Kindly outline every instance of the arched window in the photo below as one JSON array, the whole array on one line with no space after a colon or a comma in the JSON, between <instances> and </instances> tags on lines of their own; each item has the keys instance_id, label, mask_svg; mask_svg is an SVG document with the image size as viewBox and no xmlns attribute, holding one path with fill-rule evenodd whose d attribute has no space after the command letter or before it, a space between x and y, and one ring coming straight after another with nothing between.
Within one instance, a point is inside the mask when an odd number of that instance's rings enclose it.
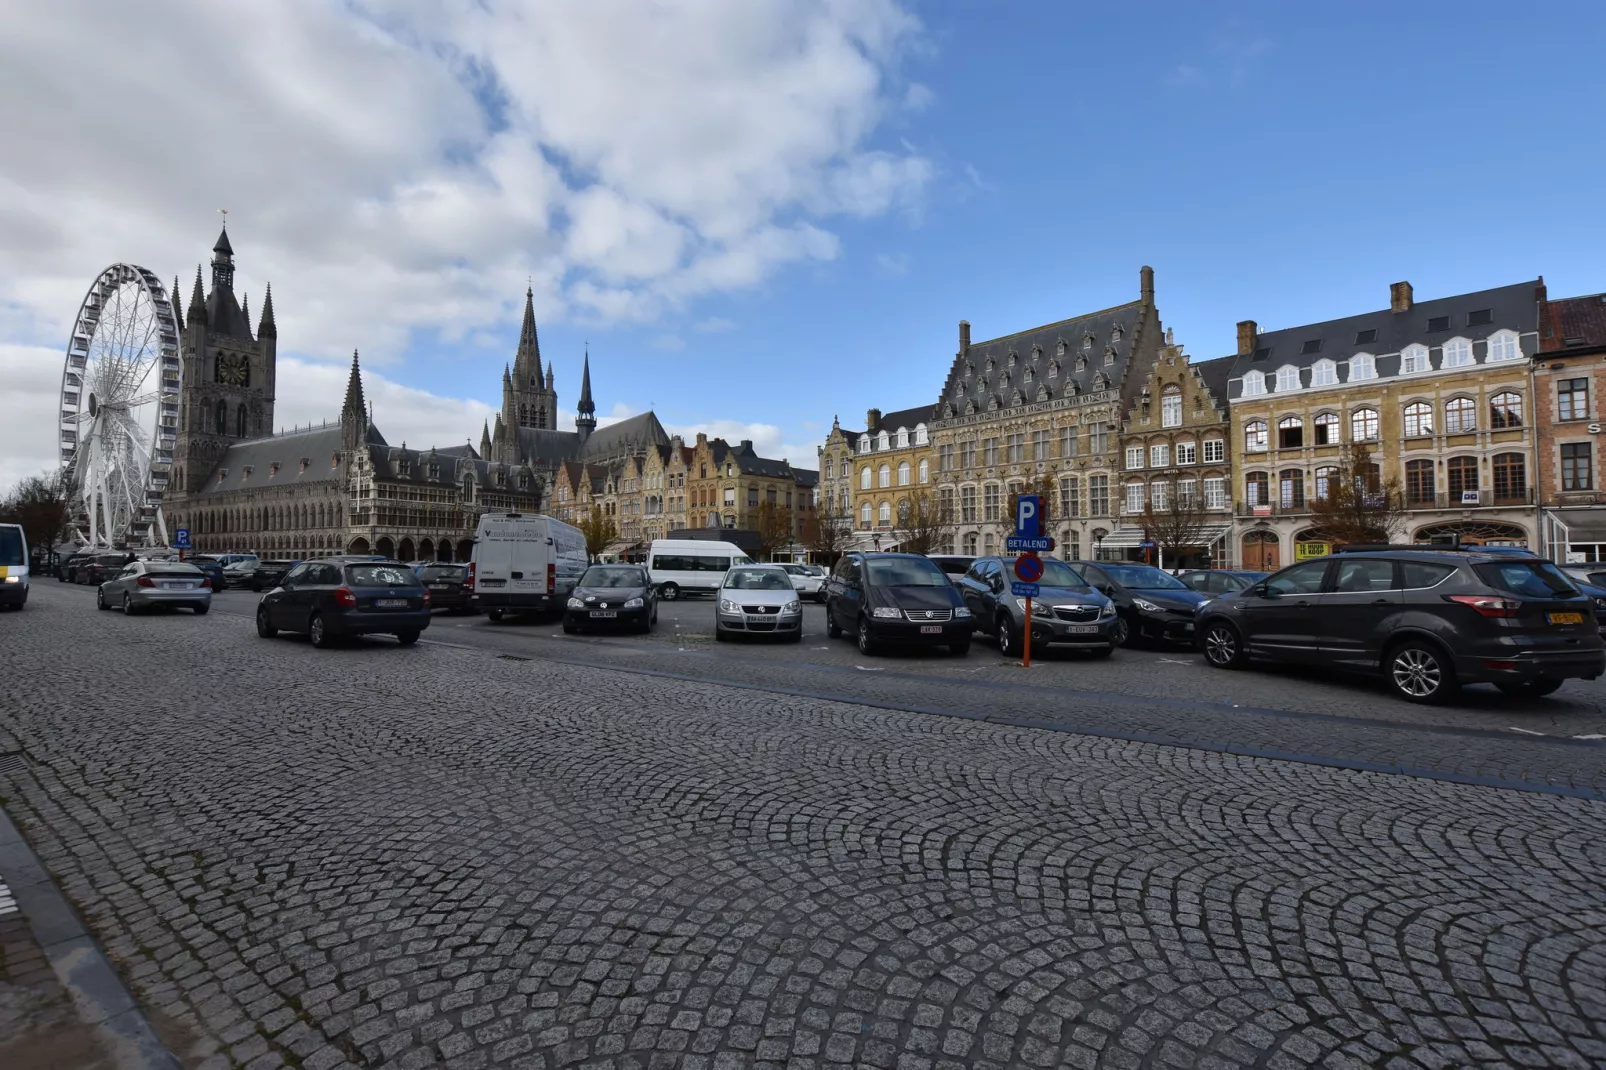
<instances>
[{"instance_id":1,"label":"arched window","mask_svg":"<svg viewBox=\"0 0 1606 1070\"><path fill-rule=\"evenodd\" d=\"M1276 389L1280 392L1290 391L1299 389L1301 385L1300 370L1292 365L1285 365L1276 372Z\"/></svg>"},{"instance_id":2,"label":"arched window","mask_svg":"<svg viewBox=\"0 0 1606 1070\"><path fill-rule=\"evenodd\" d=\"M1491 428L1497 430L1524 427L1523 400L1521 395L1510 392L1494 395L1490 402Z\"/></svg>"},{"instance_id":3,"label":"arched window","mask_svg":"<svg viewBox=\"0 0 1606 1070\"><path fill-rule=\"evenodd\" d=\"M1475 457L1455 457L1448 460L1446 465L1448 490L1451 498L1450 505L1460 504L1463 492L1475 492L1479 489L1478 462Z\"/></svg>"},{"instance_id":4,"label":"arched window","mask_svg":"<svg viewBox=\"0 0 1606 1070\"><path fill-rule=\"evenodd\" d=\"M1242 377L1242 396L1260 396L1266 393L1266 384L1264 372L1249 372Z\"/></svg>"},{"instance_id":5,"label":"arched window","mask_svg":"<svg viewBox=\"0 0 1606 1070\"><path fill-rule=\"evenodd\" d=\"M1485 363L1518 359L1522 355L1516 334L1509 331L1502 331L1491 335L1488 341L1488 351Z\"/></svg>"},{"instance_id":6,"label":"arched window","mask_svg":"<svg viewBox=\"0 0 1606 1070\"><path fill-rule=\"evenodd\" d=\"M1356 442L1377 440L1379 434L1379 415L1377 410L1369 407L1354 409L1350 414L1351 432L1351 440Z\"/></svg>"},{"instance_id":7,"label":"arched window","mask_svg":"<svg viewBox=\"0 0 1606 1070\"><path fill-rule=\"evenodd\" d=\"M1303 471L1298 469L1286 469L1279 473L1279 501L1283 509L1296 509L1303 508L1305 503Z\"/></svg>"},{"instance_id":8,"label":"arched window","mask_svg":"<svg viewBox=\"0 0 1606 1070\"><path fill-rule=\"evenodd\" d=\"M1375 359L1372 354L1360 353L1351 357L1349 361L1349 372L1348 381L1353 383L1358 381L1375 379L1377 377Z\"/></svg>"},{"instance_id":9,"label":"arched window","mask_svg":"<svg viewBox=\"0 0 1606 1070\"><path fill-rule=\"evenodd\" d=\"M915 429L915 444L919 446L928 445L928 428L923 424L918 424Z\"/></svg>"},{"instance_id":10,"label":"arched window","mask_svg":"<svg viewBox=\"0 0 1606 1070\"><path fill-rule=\"evenodd\" d=\"M906 486L910 484L911 480L911 467L908 461L901 461L898 466L898 477L897 481L899 486Z\"/></svg>"},{"instance_id":11,"label":"arched window","mask_svg":"<svg viewBox=\"0 0 1606 1070\"><path fill-rule=\"evenodd\" d=\"M236 437L243 438L247 437L248 417L248 412L245 404L241 403L236 409L235 432Z\"/></svg>"},{"instance_id":12,"label":"arched window","mask_svg":"<svg viewBox=\"0 0 1606 1070\"><path fill-rule=\"evenodd\" d=\"M884 501L880 503L878 513L878 522L879 526L884 527L890 526L891 520L891 503Z\"/></svg>"},{"instance_id":13,"label":"arched window","mask_svg":"<svg viewBox=\"0 0 1606 1070\"><path fill-rule=\"evenodd\" d=\"M214 425L215 433L219 435L227 435L228 414L226 402L219 400L216 404L214 418Z\"/></svg>"},{"instance_id":14,"label":"arched window","mask_svg":"<svg viewBox=\"0 0 1606 1070\"><path fill-rule=\"evenodd\" d=\"M1335 385L1337 382L1336 365L1332 360L1324 358L1315 363L1312 367L1311 385L1314 387Z\"/></svg>"},{"instance_id":15,"label":"arched window","mask_svg":"<svg viewBox=\"0 0 1606 1070\"><path fill-rule=\"evenodd\" d=\"M1450 399L1445 406L1445 430L1447 434L1468 433L1476 430L1476 406L1472 399L1464 397Z\"/></svg>"},{"instance_id":16,"label":"arched window","mask_svg":"<svg viewBox=\"0 0 1606 1070\"><path fill-rule=\"evenodd\" d=\"M1244 431L1245 452L1262 452L1268 450L1268 426L1266 422L1261 420L1254 420L1245 424Z\"/></svg>"},{"instance_id":17,"label":"arched window","mask_svg":"<svg viewBox=\"0 0 1606 1070\"><path fill-rule=\"evenodd\" d=\"M1416 402L1405 406L1403 435L1408 438L1429 436L1433 435L1433 407L1425 402Z\"/></svg>"},{"instance_id":18,"label":"arched window","mask_svg":"<svg viewBox=\"0 0 1606 1070\"><path fill-rule=\"evenodd\" d=\"M929 482L929 460L924 458L919 462L918 471L918 481L923 484Z\"/></svg>"},{"instance_id":19,"label":"arched window","mask_svg":"<svg viewBox=\"0 0 1606 1070\"><path fill-rule=\"evenodd\" d=\"M1246 503L1251 506L1270 504L1269 493L1269 478L1266 472L1255 472L1245 475L1245 487Z\"/></svg>"},{"instance_id":20,"label":"arched window","mask_svg":"<svg viewBox=\"0 0 1606 1070\"><path fill-rule=\"evenodd\" d=\"M1435 497L1436 488L1432 460L1410 460L1406 465L1406 499L1409 504L1433 504Z\"/></svg>"},{"instance_id":21,"label":"arched window","mask_svg":"<svg viewBox=\"0 0 1606 1070\"><path fill-rule=\"evenodd\" d=\"M1471 343L1465 339L1458 338L1445 341L1442 351L1441 368L1461 367L1470 365L1474 363Z\"/></svg>"},{"instance_id":22,"label":"arched window","mask_svg":"<svg viewBox=\"0 0 1606 1070\"><path fill-rule=\"evenodd\" d=\"M1526 477L1525 455L1518 453L1497 454L1493 459L1493 493L1497 502L1520 502L1526 500L1528 492Z\"/></svg>"},{"instance_id":23,"label":"arched window","mask_svg":"<svg viewBox=\"0 0 1606 1070\"><path fill-rule=\"evenodd\" d=\"M901 449L909 447L909 434L907 429L900 427L896 434L897 447Z\"/></svg>"},{"instance_id":24,"label":"arched window","mask_svg":"<svg viewBox=\"0 0 1606 1070\"><path fill-rule=\"evenodd\" d=\"M1314 435L1313 444L1318 446L1327 445L1336 445L1340 440L1339 419L1336 413L1326 412L1317 415L1314 421Z\"/></svg>"},{"instance_id":25,"label":"arched window","mask_svg":"<svg viewBox=\"0 0 1606 1070\"><path fill-rule=\"evenodd\" d=\"M1290 416L1278 420L1278 449L1295 448L1300 448L1304 445L1303 438L1303 420L1298 417Z\"/></svg>"},{"instance_id":26,"label":"arched window","mask_svg":"<svg viewBox=\"0 0 1606 1070\"><path fill-rule=\"evenodd\" d=\"M1180 386L1168 386L1162 394L1161 405L1162 428L1181 427L1183 420L1183 401Z\"/></svg>"},{"instance_id":27,"label":"arched window","mask_svg":"<svg viewBox=\"0 0 1606 1070\"><path fill-rule=\"evenodd\" d=\"M872 505L868 502L861 503L860 516L862 525L866 528L870 527L872 515Z\"/></svg>"},{"instance_id":28,"label":"arched window","mask_svg":"<svg viewBox=\"0 0 1606 1070\"><path fill-rule=\"evenodd\" d=\"M881 488L886 488L891 486L891 471L890 466L883 464L878 468L878 486Z\"/></svg>"},{"instance_id":29,"label":"arched window","mask_svg":"<svg viewBox=\"0 0 1606 1070\"><path fill-rule=\"evenodd\" d=\"M1321 499L1327 498L1333 489L1333 484L1338 474L1338 468L1333 466L1322 466L1315 469L1315 484L1314 489L1316 498Z\"/></svg>"},{"instance_id":30,"label":"arched window","mask_svg":"<svg viewBox=\"0 0 1606 1070\"><path fill-rule=\"evenodd\" d=\"M872 486L872 470L868 465L861 469L860 480L861 490L869 490Z\"/></svg>"}]
</instances>

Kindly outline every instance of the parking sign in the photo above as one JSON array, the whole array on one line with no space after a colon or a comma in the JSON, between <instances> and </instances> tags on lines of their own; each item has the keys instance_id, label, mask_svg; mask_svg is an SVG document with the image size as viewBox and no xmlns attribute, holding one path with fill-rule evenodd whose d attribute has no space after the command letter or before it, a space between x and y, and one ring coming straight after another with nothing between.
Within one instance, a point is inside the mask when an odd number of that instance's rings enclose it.
<instances>
[{"instance_id":1,"label":"parking sign","mask_svg":"<svg viewBox=\"0 0 1606 1070\"><path fill-rule=\"evenodd\" d=\"M174 549L191 549L190 533L188 528L182 527L175 529L173 543Z\"/></svg>"},{"instance_id":2,"label":"parking sign","mask_svg":"<svg viewBox=\"0 0 1606 1070\"><path fill-rule=\"evenodd\" d=\"M1016 536L1028 538L1040 537L1041 532L1041 495L1020 495L1017 497Z\"/></svg>"}]
</instances>

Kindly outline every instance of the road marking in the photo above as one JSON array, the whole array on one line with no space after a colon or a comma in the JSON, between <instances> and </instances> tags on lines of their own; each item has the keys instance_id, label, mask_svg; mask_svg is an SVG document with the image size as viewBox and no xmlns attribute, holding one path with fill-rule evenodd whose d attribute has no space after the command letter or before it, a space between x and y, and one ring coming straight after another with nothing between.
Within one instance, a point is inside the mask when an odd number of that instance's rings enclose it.
<instances>
[{"instance_id":1,"label":"road marking","mask_svg":"<svg viewBox=\"0 0 1606 1070\"><path fill-rule=\"evenodd\" d=\"M860 665L855 665L856 668L861 671L868 671L872 672L879 671L884 671L882 667L872 667Z\"/></svg>"},{"instance_id":2,"label":"road marking","mask_svg":"<svg viewBox=\"0 0 1606 1070\"><path fill-rule=\"evenodd\" d=\"M1509 731L1535 736L1544 736L1548 734L1521 728L1513 726L1508 726Z\"/></svg>"},{"instance_id":3,"label":"road marking","mask_svg":"<svg viewBox=\"0 0 1606 1070\"><path fill-rule=\"evenodd\" d=\"M1163 663L1185 665L1193 665L1197 663L1190 660L1179 660L1163 658L1159 658L1158 660Z\"/></svg>"},{"instance_id":4,"label":"road marking","mask_svg":"<svg viewBox=\"0 0 1606 1070\"><path fill-rule=\"evenodd\" d=\"M1606 735L1600 734L1585 734L1572 736L1571 738L1581 740L1606 740Z\"/></svg>"}]
</instances>

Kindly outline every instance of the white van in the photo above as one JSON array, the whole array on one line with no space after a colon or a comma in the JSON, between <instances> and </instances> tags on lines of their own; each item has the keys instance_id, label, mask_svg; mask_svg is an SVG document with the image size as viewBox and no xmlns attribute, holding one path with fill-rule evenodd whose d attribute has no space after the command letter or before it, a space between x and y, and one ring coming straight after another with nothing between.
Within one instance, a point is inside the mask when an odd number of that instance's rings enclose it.
<instances>
[{"instance_id":1,"label":"white van","mask_svg":"<svg viewBox=\"0 0 1606 1070\"><path fill-rule=\"evenodd\" d=\"M684 593L702 592L712 593L720 587L729 568L753 563L739 547L727 542L695 540L655 540L650 544L648 567L651 581L663 600L674 600Z\"/></svg>"},{"instance_id":2,"label":"white van","mask_svg":"<svg viewBox=\"0 0 1606 1070\"><path fill-rule=\"evenodd\" d=\"M13 523L0 523L0 610L14 607L20 610L26 604L29 588L29 555L26 536L21 526Z\"/></svg>"},{"instance_id":3,"label":"white van","mask_svg":"<svg viewBox=\"0 0 1606 1070\"><path fill-rule=\"evenodd\" d=\"M580 530L546 515L510 513L485 513L479 520L466 583L476 606L485 610L490 620L499 621L505 613L560 610L588 565L585 535Z\"/></svg>"}]
</instances>

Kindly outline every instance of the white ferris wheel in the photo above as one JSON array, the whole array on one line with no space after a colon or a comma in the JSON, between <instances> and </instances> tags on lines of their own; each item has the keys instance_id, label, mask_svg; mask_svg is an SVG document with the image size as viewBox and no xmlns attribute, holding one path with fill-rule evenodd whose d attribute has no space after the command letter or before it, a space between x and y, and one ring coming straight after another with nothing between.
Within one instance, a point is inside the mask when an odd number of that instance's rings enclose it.
<instances>
[{"instance_id":1,"label":"white ferris wheel","mask_svg":"<svg viewBox=\"0 0 1606 1070\"><path fill-rule=\"evenodd\" d=\"M59 437L61 464L72 501L77 539L87 547L100 548L168 545L162 509L178 433L181 374L177 317L161 281L145 267L118 263L104 270L90 287L80 307L66 353L61 387Z\"/></svg>"}]
</instances>

